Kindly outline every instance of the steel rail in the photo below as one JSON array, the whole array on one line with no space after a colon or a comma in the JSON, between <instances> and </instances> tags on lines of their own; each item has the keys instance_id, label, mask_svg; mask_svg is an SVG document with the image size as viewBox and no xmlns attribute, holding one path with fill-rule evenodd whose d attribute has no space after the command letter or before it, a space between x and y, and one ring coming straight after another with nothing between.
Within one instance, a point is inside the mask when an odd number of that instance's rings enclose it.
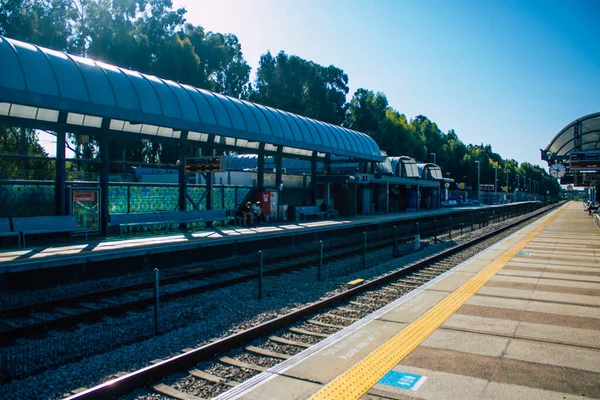
<instances>
[{"instance_id":1,"label":"steel rail","mask_svg":"<svg viewBox=\"0 0 600 400\"><path fill-rule=\"evenodd\" d=\"M458 245L427 258L411 264L402 269L364 283L328 298L317 302L300 309L193 350L115 379L66 398L72 400L104 399L123 395L141 387L151 384L169 375L182 371L195 365L200 362L208 360L218 354L223 353L292 324L306 317L341 303L356 295L397 279L401 276L419 269L429 264L454 255L479 243L562 205L561 203L545 207L517 221L464 243Z\"/></svg>"}]
</instances>

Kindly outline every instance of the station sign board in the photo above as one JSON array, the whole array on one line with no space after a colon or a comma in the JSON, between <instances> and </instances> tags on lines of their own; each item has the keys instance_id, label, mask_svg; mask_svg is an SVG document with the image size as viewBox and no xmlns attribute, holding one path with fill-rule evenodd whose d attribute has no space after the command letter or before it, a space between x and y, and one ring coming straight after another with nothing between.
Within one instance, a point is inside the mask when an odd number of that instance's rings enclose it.
<instances>
[{"instance_id":1,"label":"station sign board","mask_svg":"<svg viewBox=\"0 0 600 400\"><path fill-rule=\"evenodd\" d=\"M598 182L600 182L600 175L598 174L584 174L583 177L583 181Z\"/></svg>"},{"instance_id":2,"label":"station sign board","mask_svg":"<svg viewBox=\"0 0 600 400\"><path fill-rule=\"evenodd\" d=\"M575 170L596 169L600 169L600 152L572 152L570 159L570 169Z\"/></svg>"},{"instance_id":3,"label":"station sign board","mask_svg":"<svg viewBox=\"0 0 600 400\"><path fill-rule=\"evenodd\" d=\"M186 158L185 172L217 172L225 170L225 157L197 157L193 158Z\"/></svg>"}]
</instances>

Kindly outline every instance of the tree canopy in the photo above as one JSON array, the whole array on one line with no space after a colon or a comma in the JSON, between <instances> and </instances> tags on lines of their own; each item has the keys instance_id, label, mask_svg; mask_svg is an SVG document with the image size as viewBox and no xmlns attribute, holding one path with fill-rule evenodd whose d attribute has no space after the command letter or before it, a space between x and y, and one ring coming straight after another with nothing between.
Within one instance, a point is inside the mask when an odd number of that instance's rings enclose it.
<instances>
[{"instance_id":1,"label":"tree canopy","mask_svg":"<svg viewBox=\"0 0 600 400\"><path fill-rule=\"evenodd\" d=\"M186 21L186 9L175 9L171 0L0 0L0 34L53 49L99 60L223 94L252 101L334 124L342 125L370 135L388 155L406 155L421 161L435 161L447 176L475 187L477 176L476 160L480 162L481 183L493 183L495 175L501 183L508 170L512 187L517 174L540 182L540 191L559 192L560 186L542 168L526 163L520 165L514 160L505 160L488 145L463 144L454 130L442 132L435 122L421 114L411 119L390 105L384 93L360 87L347 102L349 78L343 70L333 65L325 66L282 51L274 56L268 51L261 56L254 81L250 82L250 67L244 58L241 44L235 34L209 32ZM163 162L173 163L177 158L177 150L157 143L134 143L116 142L111 149L111 158L127 161ZM43 148L36 140L32 130L23 130L23 139L19 140L16 129L0 126L0 153L45 156ZM97 156L97 146L92 142L80 143L78 137L70 135L69 145L77 158L93 158Z\"/></svg>"}]
</instances>

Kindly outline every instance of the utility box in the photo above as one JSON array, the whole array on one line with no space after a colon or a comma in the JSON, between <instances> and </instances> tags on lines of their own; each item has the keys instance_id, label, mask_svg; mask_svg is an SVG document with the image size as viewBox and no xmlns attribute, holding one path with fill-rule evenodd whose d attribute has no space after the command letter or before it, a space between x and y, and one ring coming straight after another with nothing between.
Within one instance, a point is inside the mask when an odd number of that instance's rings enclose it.
<instances>
[{"instance_id":1,"label":"utility box","mask_svg":"<svg viewBox=\"0 0 600 400\"><path fill-rule=\"evenodd\" d=\"M268 191L270 192L264 191L266 192L258 192L258 199L261 203L261 209L263 214L269 219L273 220L277 219L278 215L278 198L279 193L275 191Z\"/></svg>"}]
</instances>

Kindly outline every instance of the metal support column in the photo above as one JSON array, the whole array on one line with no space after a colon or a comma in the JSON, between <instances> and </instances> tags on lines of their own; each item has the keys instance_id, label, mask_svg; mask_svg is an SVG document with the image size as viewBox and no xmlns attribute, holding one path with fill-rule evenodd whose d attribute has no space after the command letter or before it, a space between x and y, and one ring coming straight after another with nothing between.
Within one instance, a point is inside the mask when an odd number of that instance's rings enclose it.
<instances>
[{"instance_id":1,"label":"metal support column","mask_svg":"<svg viewBox=\"0 0 600 400\"><path fill-rule=\"evenodd\" d=\"M281 191L282 185L282 154L278 152L278 153L275 157L275 166L276 170L275 183L277 189Z\"/></svg>"},{"instance_id":2,"label":"metal support column","mask_svg":"<svg viewBox=\"0 0 600 400\"><path fill-rule=\"evenodd\" d=\"M212 208L212 202L213 180L213 173L211 172L207 172L205 176L206 182L206 210L211 210Z\"/></svg>"},{"instance_id":3,"label":"metal support column","mask_svg":"<svg viewBox=\"0 0 600 400\"><path fill-rule=\"evenodd\" d=\"M314 157L311 160L311 205L317 205L317 188L316 190L317 184L317 161L316 157L312 156Z\"/></svg>"},{"instance_id":4,"label":"metal support column","mask_svg":"<svg viewBox=\"0 0 600 400\"><path fill-rule=\"evenodd\" d=\"M389 182L386 182L386 195L385 204L386 210L385 212L386 214L390 212L390 206L389 199L390 193L389 186Z\"/></svg>"},{"instance_id":5,"label":"metal support column","mask_svg":"<svg viewBox=\"0 0 600 400\"><path fill-rule=\"evenodd\" d=\"M187 135L187 131L182 131L181 134L179 144L179 161L178 172L179 194L179 211L186 211L187 205L186 197L187 189L187 181L185 172L186 160Z\"/></svg>"},{"instance_id":6,"label":"metal support column","mask_svg":"<svg viewBox=\"0 0 600 400\"><path fill-rule=\"evenodd\" d=\"M260 192L264 190L264 162L265 164L264 155L264 144L261 144L259 148L258 155L258 163L257 168L258 166L257 175L257 188Z\"/></svg>"},{"instance_id":7,"label":"metal support column","mask_svg":"<svg viewBox=\"0 0 600 400\"><path fill-rule=\"evenodd\" d=\"M64 127L60 124L57 130L56 165L55 191L56 209L56 215L67 215L66 182L65 152L65 138L66 136Z\"/></svg>"},{"instance_id":8,"label":"metal support column","mask_svg":"<svg viewBox=\"0 0 600 400\"><path fill-rule=\"evenodd\" d=\"M102 235L108 235L108 230L109 205L108 203L109 195L108 197L109 167L109 148L110 142L108 138L105 134L100 134L100 156L102 160L100 178L100 207L101 229Z\"/></svg>"}]
</instances>

